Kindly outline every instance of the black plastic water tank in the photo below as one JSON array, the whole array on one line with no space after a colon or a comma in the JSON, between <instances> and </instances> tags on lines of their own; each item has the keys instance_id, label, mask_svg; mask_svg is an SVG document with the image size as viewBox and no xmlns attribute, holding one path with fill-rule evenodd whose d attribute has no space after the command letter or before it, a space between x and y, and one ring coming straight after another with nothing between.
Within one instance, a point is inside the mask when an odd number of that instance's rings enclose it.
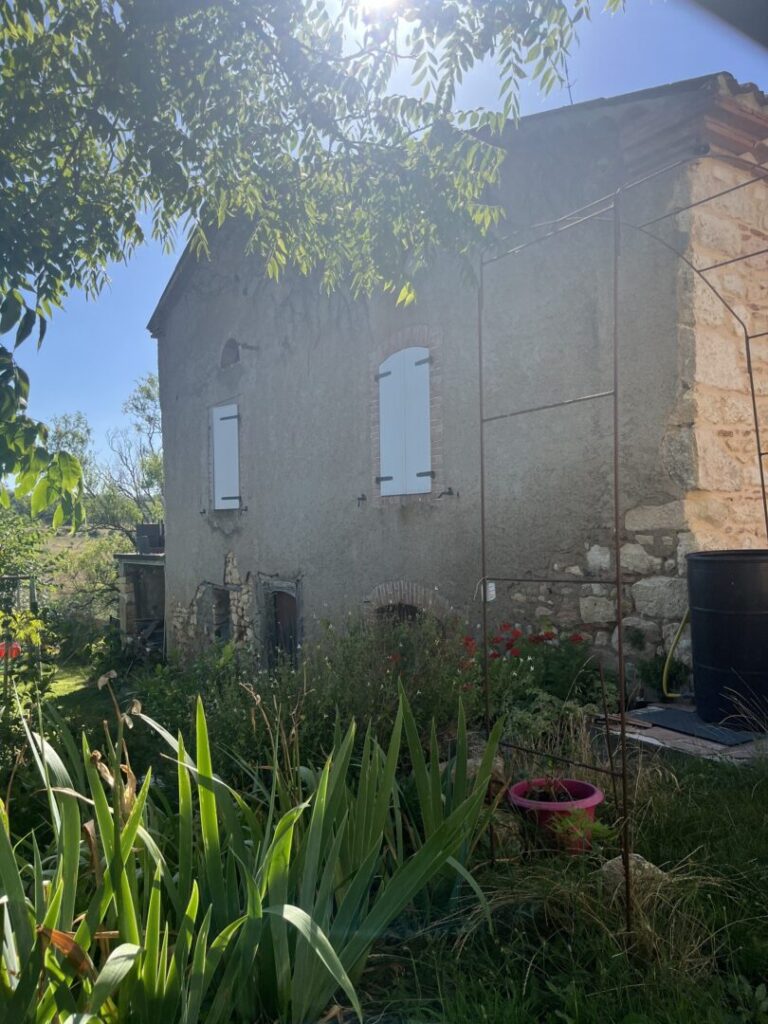
<instances>
[{"instance_id":1,"label":"black plastic water tank","mask_svg":"<svg viewBox=\"0 0 768 1024\"><path fill-rule=\"evenodd\" d=\"M707 722L718 722L729 716L745 717L754 726L761 718L764 725L768 720L768 550L725 550L687 554L693 671L696 705L699 716Z\"/></svg>"}]
</instances>

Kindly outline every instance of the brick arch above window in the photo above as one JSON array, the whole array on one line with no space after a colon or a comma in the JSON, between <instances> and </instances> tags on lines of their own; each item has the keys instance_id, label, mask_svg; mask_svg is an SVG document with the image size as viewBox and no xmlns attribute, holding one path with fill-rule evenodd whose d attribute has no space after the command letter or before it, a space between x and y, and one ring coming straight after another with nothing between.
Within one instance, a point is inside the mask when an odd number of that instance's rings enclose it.
<instances>
[{"instance_id":1,"label":"brick arch above window","mask_svg":"<svg viewBox=\"0 0 768 1024\"><path fill-rule=\"evenodd\" d=\"M436 590L428 588L414 582L403 580L396 580L380 584L371 591L364 601L365 617L373 621L381 610L401 606L412 607L440 618L445 618L453 612L451 606Z\"/></svg>"},{"instance_id":2,"label":"brick arch above window","mask_svg":"<svg viewBox=\"0 0 768 1024\"><path fill-rule=\"evenodd\" d=\"M423 502L439 494L443 480L443 454L442 449L443 411L442 334L438 328L423 324L402 328L383 337L372 346L370 370L371 382L371 436L372 474L371 491L374 503L378 505L413 503ZM429 357L430 444L432 485L431 493L419 493L382 495L379 479L382 475L381 462L381 435L380 428L381 416L378 374L381 366L390 357L404 349L426 349Z\"/></svg>"}]
</instances>

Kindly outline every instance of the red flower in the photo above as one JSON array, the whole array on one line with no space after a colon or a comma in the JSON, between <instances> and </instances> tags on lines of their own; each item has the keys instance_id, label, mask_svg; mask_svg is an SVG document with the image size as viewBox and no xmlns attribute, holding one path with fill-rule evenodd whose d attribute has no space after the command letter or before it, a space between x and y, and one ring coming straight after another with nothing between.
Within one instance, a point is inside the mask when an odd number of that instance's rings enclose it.
<instances>
[{"instance_id":1,"label":"red flower","mask_svg":"<svg viewBox=\"0 0 768 1024\"><path fill-rule=\"evenodd\" d=\"M501 658L501 654L500 652L496 650L492 650L489 654L489 658L492 659L497 659Z\"/></svg>"},{"instance_id":2,"label":"red flower","mask_svg":"<svg viewBox=\"0 0 768 1024\"><path fill-rule=\"evenodd\" d=\"M512 657L519 657L521 654L521 650L517 647L513 646L509 648L509 652Z\"/></svg>"},{"instance_id":3,"label":"red flower","mask_svg":"<svg viewBox=\"0 0 768 1024\"><path fill-rule=\"evenodd\" d=\"M504 642L503 641L503 637L499 635L496 635L491 638L491 643L495 645L499 645Z\"/></svg>"},{"instance_id":4,"label":"red flower","mask_svg":"<svg viewBox=\"0 0 768 1024\"><path fill-rule=\"evenodd\" d=\"M544 636L540 634L533 634L528 637L529 642L534 645L538 645L544 642Z\"/></svg>"},{"instance_id":5,"label":"red flower","mask_svg":"<svg viewBox=\"0 0 768 1024\"><path fill-rule=\"evenodd\" d=\"M579 632L575 632L568 637L569 642L576 645L580 644L584 642L584 638Z\"/></svg>"},{"instance_id":6,"label":"red flower","mask_svg":"<svg viewBox=\"0 0 768 1024\"><path fill-rule=\"evenodd\" d=\"M523 635L522 630L516 628L511 631L510 638L514 640L520 639Z\"/></svg>"},{"instance_id":7,"label":"red flower","mask_svg":"<svg viewBox=\"0 0 768 1024\"><path fill-rule=\"evenodd\" d=\"M474 651L476 647L476 641L474 637L470 635L464 637L462 642L464 647L468 650Z\"/></svg>"},{"instance_id":8,"label":"red flower","mask_svg":"<svg viewBox=\"0 0 768 1024\"><path fill-rule=\"evenodd\" d=\"M501 624L500 629L503 632L510 632L512 629L511 623L505 622Z\"/></svg>"},{"instance_id":9,"label":"red flower","mask_svg":"<svg viewBox=\"0 0 768 1024\"><path fill-rule=\"evenodd\" d=\"M7 648L7 654L10 660L16 659L22 652L21 645L16 641L12 641ZM4 641L0 643L0 659L4 659L6 656L6 644Z\"/></svg>"},{"instance_id":10,"label":"red flower","mask_svg":"<svg viewBox=\"0 0 768 1024\"><path fill-rule=\"evenodd\" d=\"M545 641L551 641L555 639L557 634L550 630L543 633L542 632L542 636Z\"/></svg>"}]
</instances>

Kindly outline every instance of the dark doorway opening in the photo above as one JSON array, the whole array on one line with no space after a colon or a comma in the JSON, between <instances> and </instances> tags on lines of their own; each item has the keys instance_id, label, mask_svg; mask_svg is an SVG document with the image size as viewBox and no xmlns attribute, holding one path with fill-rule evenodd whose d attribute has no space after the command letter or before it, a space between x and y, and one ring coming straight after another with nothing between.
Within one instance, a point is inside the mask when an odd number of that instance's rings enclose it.
<instances>
[{"instance_id":1,"label":"dark doorway opening","mask_svg":"<svg viewBox=\"0 0 768 1024\"><path fill-rule=\"evenodd\" d=\"M298 607L296 595L287 591L275 590L271 594L272 606L272 620L270 660L273 664L281 660L286 660L296 668L298 661Z\"/></svg>"},{"instance_id":2,"label":"dark doorway opening","mask_svg":"<svg viewBox=\"0 0 768 1024\"><path fill-rule=\"evenodd\" d=\"M212 633L215 641L226 642L231 639L230 590L223 587L214 587L212 595Z\"/></svg>"}]
</instances>

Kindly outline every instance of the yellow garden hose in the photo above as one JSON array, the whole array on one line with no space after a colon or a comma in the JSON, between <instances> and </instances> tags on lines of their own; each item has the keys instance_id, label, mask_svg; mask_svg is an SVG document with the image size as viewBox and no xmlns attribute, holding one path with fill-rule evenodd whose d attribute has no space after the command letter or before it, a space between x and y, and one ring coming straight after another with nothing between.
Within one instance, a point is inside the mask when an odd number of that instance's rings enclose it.
<instances>
[{"instance_id":1,"label":"yellow garden hose","mask_svg":"<svg viewBox=\"0 0 768 1024\"><path fill-rule=\"evenodd\" d=\"M690 608L688 608L678 628L665 661L662 677L662 691L664 696L668 699L678 699L682 694L670 692L668 688L668 679L672 661L674 654L683 632L690 619Z\"/></svg>"}]
</instances>

